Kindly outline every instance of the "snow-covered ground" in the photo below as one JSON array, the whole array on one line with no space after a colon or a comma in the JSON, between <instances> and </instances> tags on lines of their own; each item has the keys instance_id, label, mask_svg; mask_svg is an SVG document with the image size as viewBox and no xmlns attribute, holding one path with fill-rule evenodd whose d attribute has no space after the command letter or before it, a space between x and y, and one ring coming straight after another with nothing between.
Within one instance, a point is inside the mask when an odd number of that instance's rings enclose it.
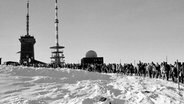
<instances>
[{"instance_id":1,"label":"snow-covered ground","mask_svg":"<svg viewBox=\"0 0 184 104\"><path fill-rule=\"evenodd\" d=\"M125 76L118 74L103 74L73 69L62 69L40 68L13 67L11 66L0 66L0 104L184 104L184 85L180 85L180 90L178 90L178 84L172 82L159 79L154 79L146 78L135 76Z\"/></svg>"}]
</instances>

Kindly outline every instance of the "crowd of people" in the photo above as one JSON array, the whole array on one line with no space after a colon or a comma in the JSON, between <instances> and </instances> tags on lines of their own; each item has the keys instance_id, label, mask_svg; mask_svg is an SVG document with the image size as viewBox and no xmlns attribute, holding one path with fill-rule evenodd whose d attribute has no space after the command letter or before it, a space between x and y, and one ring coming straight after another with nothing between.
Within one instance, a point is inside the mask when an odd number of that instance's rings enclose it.
<instances>
[{"instance_id":1,"label":"crowd of people","mask_svg":"<svg viewBox=\"0 0 184 104\"><path fill-rule=\"evenodd\" d=\"M64 67L67 68L75 69L79 69L96 72L105 73L118 73L126 75L133 75L146 77L155 78L160 78L166 80L170 80L174 82L177 82L184 83L184 63L178 62L173 63L175 64L168 64L167 62L163 62L160 64L152 62L150 63L144 63L140 61L139 63L135 65L131 64L123 64L125 65L119 64L82 64L84 65L78 64L65 64Z\"/></svg>"},{"instance_id":2,"label":"crowd of people","mask_svg":"<svg viewBox=\"0 0 184 104\"><path fill-rule=\"evenodd\" d=\"M166 80L170 80L174 82L177 82L184 83L184 61L183 63L179 62L175 62L174 64L169 64L166 62L162 62L161 64L152 62L150 63L144 63L140 61L136 65L130 64L94 64L65 64L61 66L47 65L33 65L31 66L38 67L50 67L54 68L59 67L65 68L76 69L86 70L91 72L108 73L119 73L125 75L133 75L146 77L155 78L160 78ZM8 64L11 65L15 65L13 64Z\"/></svg>"}]
</instances>

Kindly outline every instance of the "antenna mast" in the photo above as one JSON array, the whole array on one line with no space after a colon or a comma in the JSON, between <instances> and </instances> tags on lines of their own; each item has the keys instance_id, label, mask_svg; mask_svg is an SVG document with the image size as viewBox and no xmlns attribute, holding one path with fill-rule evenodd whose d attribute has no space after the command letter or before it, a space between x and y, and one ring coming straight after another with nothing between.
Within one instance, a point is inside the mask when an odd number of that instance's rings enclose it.
<instances>
[{"instance_id":1,"label":"antenna mast","mask_svg":"<svg viewBox=\"0 0 184 104\"><path fill-rule=\"evenodd\" d=\"M29 0L27 0L27 27L26 25L27 34L25 35L29 36Z\"/></svg>"},{"instance_id":2,"label":"antenna mast","mask_svg":"<svg viewBox=\"0 0 184 104\"><path fill-rule=\"evenodd\" d=\"M58 15L58 11L57 0L55 0L55 26L56 32L55 30L56 38L56 45L59 46L59 42L58 29L59 22Z\"/></svg>"}]
</instances>

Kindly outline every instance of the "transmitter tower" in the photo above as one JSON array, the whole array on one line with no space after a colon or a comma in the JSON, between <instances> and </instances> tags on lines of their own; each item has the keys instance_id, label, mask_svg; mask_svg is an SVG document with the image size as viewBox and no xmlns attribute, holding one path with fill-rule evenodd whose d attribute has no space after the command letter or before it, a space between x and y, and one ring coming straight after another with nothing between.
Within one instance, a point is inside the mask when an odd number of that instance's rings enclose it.
<instances>
[{"instance_id":1,"label":"transmitter tower","mask_svg":"<svg viewBox=\"0 0 184 104\"><path fill-rule=\"evenodd\" d=\"M27 34L25 36L21 36L19 40L21 44L21 49L19 53L20 53L20 64L27 64L35 60L34 53L34 45L36 42L35 38L29 34L29 0L27 0L27 11L26 22L27 20L26 24L26 28Z\"/></svg>"},{"instance_id":2,"label":"transmitter tower","mask_svg":"<svg viewBox=\"0 0 184 104\"><path fill-rule=\"evenodd\" d=\"M58 27L59 23L58 14L58 4L57 6L58 1L56 0L55 1L55 29L56 41L56 45L49 48L53 50L52 52L52 56L50 57L51 59L51 64L55 66L53 67L61 67L64 63L64 57L65 59L63 52L64 51L60 49L66 48L64 46L60 46L59 43Z\"/></svg>"}]
</instances>

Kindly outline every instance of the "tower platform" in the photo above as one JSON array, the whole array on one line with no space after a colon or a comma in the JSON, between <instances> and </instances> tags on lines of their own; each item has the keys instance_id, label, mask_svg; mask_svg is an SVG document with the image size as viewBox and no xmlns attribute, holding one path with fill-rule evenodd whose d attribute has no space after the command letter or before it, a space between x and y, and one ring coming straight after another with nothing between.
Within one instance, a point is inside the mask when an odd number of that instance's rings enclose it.
<instances>
[{"instance_id":1,"label":"tower platform","mask_svg":"<svg viewBox=\"0 0 184 104\"><path fill-rule=\"evenodd\" d=\"M59 50L64 48L64 46L61 46L57 45L55 46L50 47L50 49L53 49L52 54L50 58L51 58L51 64L55 67L61 67L64 63L64 58L65 58L63 53L64 52Z\"/></svg>"}]
</instances>

